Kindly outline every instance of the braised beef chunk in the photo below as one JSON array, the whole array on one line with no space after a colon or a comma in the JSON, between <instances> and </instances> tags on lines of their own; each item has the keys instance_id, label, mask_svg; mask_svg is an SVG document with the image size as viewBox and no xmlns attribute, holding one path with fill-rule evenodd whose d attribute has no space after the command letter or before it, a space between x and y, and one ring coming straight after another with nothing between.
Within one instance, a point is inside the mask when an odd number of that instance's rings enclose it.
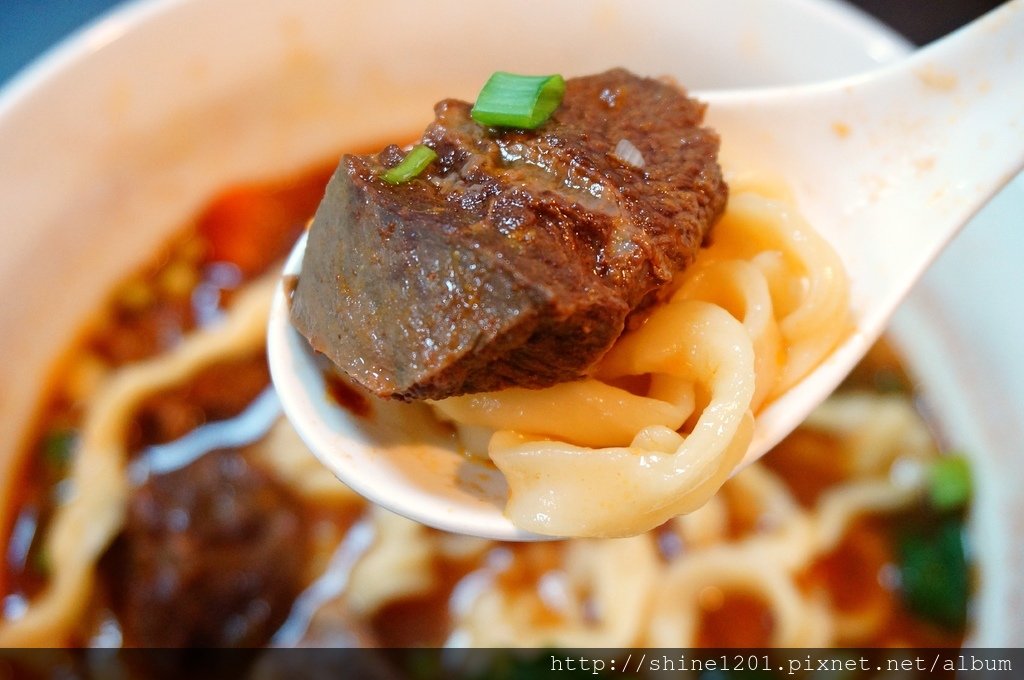
<instances>
[{"instance_id":1,"label":"braised beef chunk","mask_svg":"<svg viewBox=\"0 0 1024 680\"><path fill-rule=\"evenodd\" d=\"M357 381L380 396L404 399L437 398L514 386L542 387L584 376L622 332L631 314L646 307L694 256L725 203L727 190L717 163L718 135L700 126L704 107L673 85L619 70L568 80L563 103L550 120L534 131L483 127L470 118L471 104L451 99L440 102L422 141L439 155L422 175L399 186L385 183L378 174L401 161L402 151L393 145L376 156L344 156L330 183L313 223L292 310L294 323L311 344ZM628 152L631 144L643 159Z\"/></svg>"},{"instance_id":2,"label":"braised beef chunk","mask_svg":"<svg viewBox=\"0 0 1024 680\"><path fill-rule=\"evenodd\" d=\"M208 454L183 469L153 477L132 495L124 533L113 551L117 561L111 581L126 643L139 646L255 646L265 644L285 619L300 588L304 541L295 501L269 476L250 465L238 451L222 450Z\"/></svg>"}]
</instances>

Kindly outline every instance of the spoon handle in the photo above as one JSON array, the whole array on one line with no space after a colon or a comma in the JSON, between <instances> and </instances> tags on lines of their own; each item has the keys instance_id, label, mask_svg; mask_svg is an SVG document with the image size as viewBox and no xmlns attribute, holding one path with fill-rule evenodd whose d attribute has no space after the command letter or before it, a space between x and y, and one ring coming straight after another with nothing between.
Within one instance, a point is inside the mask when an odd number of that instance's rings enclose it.
<instances>
[{"instance_id":1,"label":"spoon handle","mask_svg":"<svg viewBox=\"0 0 1024 680\"><path fill-rule=\"evenodd\" d=\"M811 223L848 234L838 242L854 238L878 245L862 263L857 252L844 252L844 259L857 281L857 296L866 312L860 328L881 327L918 277L969 218L1024 166L1024 0L1013 0L904 60L867 73L833 82L744 93L738 91L709 94L709 123L722 133L724 158L739 150L744 162L782 176L791 181Z\"/></svg>"},{"instance_id":2,"label":"spoon handle","mask_svg":"<svg viewBox=\"0 0 1024 680\"><path fill-rule=\"evenodd\" d=\"M863 153L859 177L843 177L856 192L848 209L859 223L865 220L881 225L899 225L903 228L878 234L878 241L888 252L879 254L880 281L887 289L878 291L879 312L886 319L911 286L955 234L989 199L1024 167L1024 0L1014 0L914 54L905 64L891 67L874 79L865 79L863 87L852 86L845 104L837 104L835 114L848 106L852 129L859 117L870 134L860 140Z\"/></svg>"}]
</instances>

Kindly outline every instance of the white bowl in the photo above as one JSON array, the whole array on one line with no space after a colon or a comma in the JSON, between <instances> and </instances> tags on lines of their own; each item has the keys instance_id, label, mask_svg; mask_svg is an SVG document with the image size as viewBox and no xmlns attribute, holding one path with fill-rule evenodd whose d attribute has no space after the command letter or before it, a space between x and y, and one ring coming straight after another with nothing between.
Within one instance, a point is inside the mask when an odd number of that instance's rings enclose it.
<instances>
[{"instance_id":1,"label":"white bowl","mask_svg":"<svg viewBox=\"0 0 1024 680\"><path fill-rule=\"evenodd\" d=\"M157 0L131 4L90 26L14 80L0 96L0 204L6 209L0 264L0 329L0 442L0 468L16 453L52 361L120 277L141 263L218 189L244 180L285 175L338 149L422 129L425 107L443 95L469 96L493 69L580 74L622 64L644 74L671 74L693 89L791 83L849 74L898 57L908 46L880 25L843 6L826 0L646 0L627 4L581 0L468 6L455 0L433 2L306 0ZM974 455L979 481L971 536L980 570L974 642L992 646L1023 645L1024 550L1019 541L1024 505L1015 489L1024 472L1019 442L1024 441L1024 355L1020 355L1024 301L1019 299L1024 239L1011 228L1024 203L1024 187L1019 179L957 239L893 325L897 341L922 384L944 440Z\"/></svg>"}]
</instances>

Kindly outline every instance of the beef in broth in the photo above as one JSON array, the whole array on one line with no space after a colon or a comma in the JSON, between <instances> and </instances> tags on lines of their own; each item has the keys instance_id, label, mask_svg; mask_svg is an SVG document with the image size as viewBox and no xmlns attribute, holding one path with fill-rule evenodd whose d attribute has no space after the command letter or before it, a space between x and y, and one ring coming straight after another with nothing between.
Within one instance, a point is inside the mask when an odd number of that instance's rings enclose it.
<instances>
[{"instance_id":1,"label":"beef in broth","mask_svg":"<svg viewBox=\"0 0 1024 680\"><path fill-rule=\"evenodd\" d=\"M178 647L205 646L247 647L265 644L288 615L293 601L304 585L304 529L298 502L283 488L236 450L218 450L209 452L183 468L155 476L133 491L123 534L108 559L111 578L124 585L115 591L114 607L119 616L126 644L147 647L169 646Z\"/></svg>"}]
</instances>

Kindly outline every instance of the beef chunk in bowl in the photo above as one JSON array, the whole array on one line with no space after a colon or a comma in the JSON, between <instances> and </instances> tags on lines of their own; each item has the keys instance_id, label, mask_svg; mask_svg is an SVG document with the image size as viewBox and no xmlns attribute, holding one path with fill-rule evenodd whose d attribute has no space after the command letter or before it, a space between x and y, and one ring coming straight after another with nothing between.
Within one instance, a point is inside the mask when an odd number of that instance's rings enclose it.
<instances>
[{"instance_id":1,"label":"beef chunk in bowl","mask_svg":"<svg viewBox=\"0 0 1024 680\"><path fill-rule=\"evenodd\" d=\"M182 469L153 477L133 493L124 532L108 557L113 574L114 598L127 644L142 646L252 646L265 644L287 615L302 585L304 526L289 493L265 473L250 464L238 450L221 450L209 453Z\"/></svg>"}]
</instances>

